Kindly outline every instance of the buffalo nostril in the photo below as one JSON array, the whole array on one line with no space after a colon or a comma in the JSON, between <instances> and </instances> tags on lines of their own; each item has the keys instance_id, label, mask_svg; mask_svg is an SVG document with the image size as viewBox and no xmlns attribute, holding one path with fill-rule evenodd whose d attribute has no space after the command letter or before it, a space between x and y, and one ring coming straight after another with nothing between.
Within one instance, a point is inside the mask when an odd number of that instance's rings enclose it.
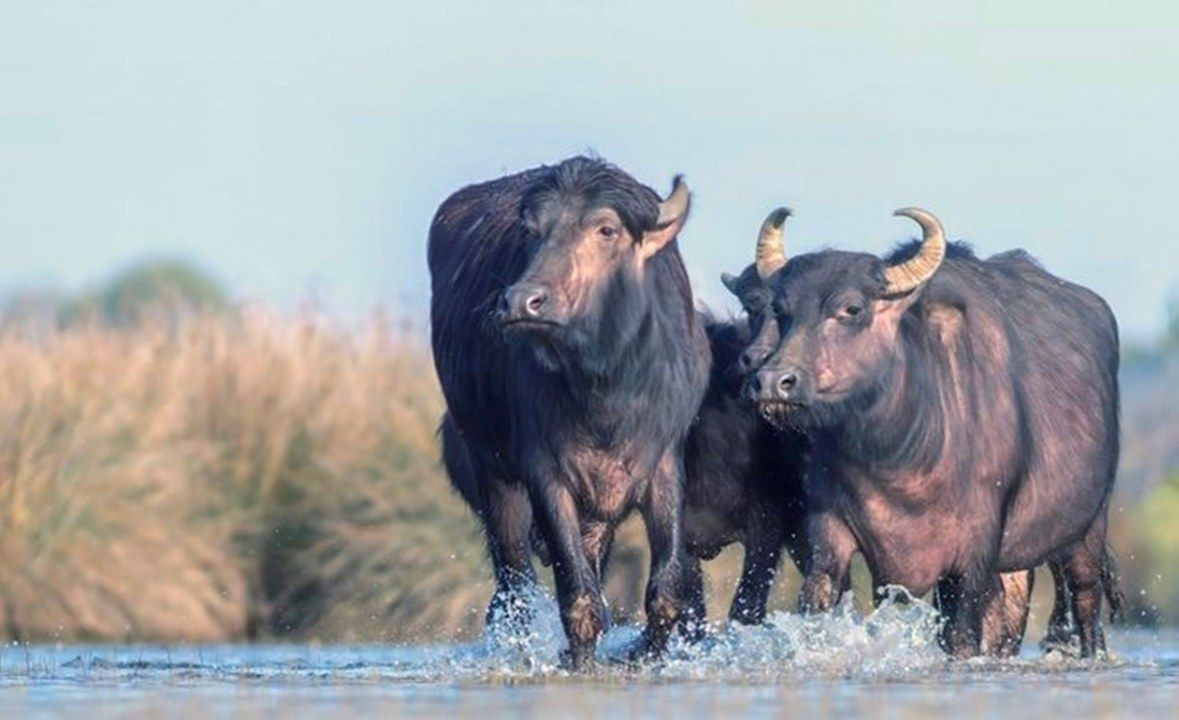
<instances>
[{"instance_id":1,"label":"buffalo nostril","mask_svg":"<svg viewBox=\"0 0 1179 720\"><path fill-rule=\"evenodd\" d=\"M761 393L761 383L758 377L755 375L748 378L747 381L748 390L754 397Z\"/></svg>"},{"instance_id":2,"label":"buffalo nostril","mask_svg":"<svg viewBox=\"0 0 1179 720\"><path fill-rule=\"evenodd\" d=\"M548 299L547 293L543 290L536 290L526 298L524 308L527 314L534 317L539 315Z\"/></svg>"},{"instance_id":3,"label":"buffalo nostril","mask_svg":"<svg viewBox=\"0 0 1179 720\"><path fill-rule=\"evenodd\" d=\"M794 387L797 383L798 377L793 373L785 373L779 378L778 385L780 389L784 392L788 391Z\"/></svg>"}]
</instances>

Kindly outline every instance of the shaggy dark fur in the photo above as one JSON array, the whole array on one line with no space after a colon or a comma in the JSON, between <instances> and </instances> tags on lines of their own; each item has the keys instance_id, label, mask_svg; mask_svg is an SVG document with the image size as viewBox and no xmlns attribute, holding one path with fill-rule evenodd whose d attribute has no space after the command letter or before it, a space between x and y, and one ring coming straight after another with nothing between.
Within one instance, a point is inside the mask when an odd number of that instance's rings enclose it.
<instances>
[{"instance_id":1,"label":"shaggy dark fur","mask_svg":"<svg viewBox=\"0 0 1179 720\"><path fill-rule=\"evenodd\" d=\"M745 547L743 571L728 614L732 620L748 624L761 622L783 546L801 570L807 546L803 529L802 471L805 460L805 441L798 433L777 430L760 418L755 407L741 396L742 377L739 358L750 341L749 321L720 322L708 319L706 326L713 358L710 382L696 422L688 438L685 461L687 479L684 535L689 554L698 559L712 559L727 545L738 541Z\"/></svg>"},{"instance_id":2,"label":"shaggy dark fur","mask_svg":"<svg viewBox=\"0 0 1179 720\"><path fill-rule=\"evenodd\" d=\"M489 614L520 608L517 593L534 578L530 558L530 530L534 519L553 562L560 608L574 667L590 659L606 618L599 580L617 523L637 508L644 516L653 553L648 587L646 647L657 653L672 626L699 603L700 581L682 547L683 444L708 382L709 352L674 236L684 219L657 229L659 196L617 168L596 159L579 157L459 190L440 206L431 228L428 255L432 281L432 332L435 363L449 412L443 427L445 460L455 482L484 522L498 583Z\"/></svg>"}]
</instances>

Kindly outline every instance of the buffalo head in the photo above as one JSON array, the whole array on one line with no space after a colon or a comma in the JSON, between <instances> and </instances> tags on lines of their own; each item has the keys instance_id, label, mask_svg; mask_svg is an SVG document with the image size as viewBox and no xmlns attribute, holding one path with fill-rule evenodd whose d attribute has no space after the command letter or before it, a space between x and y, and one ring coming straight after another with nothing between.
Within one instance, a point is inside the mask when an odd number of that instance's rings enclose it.
<instances>
[{"instance_id":1,"label":"buffalo head","mask_svg":"<svg viewBox=\"0 0 1179 720\"><path fill-rule=\"evenodd\" d=\"M721 279L726 288L738 299L746 316L751 342L738 359L736 371L745 374L755 371L771 353L778 340L777 327L772 318L771 304L774 296L772 282L777 272L785 262L784 247L784 225L791 212L789 208L779 207L771 212L764 221L758 234L754 263L749 265L737 276L727 273L722 274Z\"/></svg>"},{"instance_id":2,"label":"buffalo head","mask_svg":"<svg viewBox=\"0 0 1179 720\"><path fill-rule=\"evenodd\" d=\"M676 177L671 193L663 202L651 191L614 167L586 160L585 166L574 166L529 192L522 202L519 221L528 238L529 261L523 274L503 292L497 316L507 333L536 341L543 360L555 351L588 348L632 331L650 299L644 285L644 267L675 239L687 219L691 193L681 178Z\"/></svg>"},{"instance_id":3,"label":"buffalo head","mask_svg":"<svg viewBox=\"0 0 1179 720\"><path fill-rule=\"evenodd\" d=\"M772 422L802 426L835 423L843 407L869 400L897 354L900 320L938 269L946 253L945 234L939 221L930 212L908 207L894 213L915 220L923 229L923 240L913 257L892 266L872 254L826 251L781 260L774 277L774 298L770 307L779 338L773 350L747 382L746 392Z\"/></svg>"}]
</instances>

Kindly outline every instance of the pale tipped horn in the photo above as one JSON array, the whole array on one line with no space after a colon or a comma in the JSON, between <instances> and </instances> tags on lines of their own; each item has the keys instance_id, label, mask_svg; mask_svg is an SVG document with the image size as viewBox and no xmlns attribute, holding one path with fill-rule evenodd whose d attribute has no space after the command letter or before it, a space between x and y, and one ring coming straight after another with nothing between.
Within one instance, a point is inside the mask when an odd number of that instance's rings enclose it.
<instances>
[{"instance_id":1,"label":"pale tipped horn","mask_svg":"<svg viewBox=\"0 0 1179 720\"><path fill-rule=\"evenodd\" d=\"M932 214L919 208L910 207L896 210L894 216L908 217L918 223L923 231L923 241L916 255L902 263L886 268L884 272L887 285L886 295L899 295L911 291L930 279L938 269L946 254L947 246L944 230L939 220Z\"/></svg>"},{"instance_id":2,"label":"pale tipped horn","mask_svg":"<svg viewBox=\"0 0 1179 720\"><path fill-rule=\"evenodd\" d=\"M764 221L759 232L755 256L755 265L758 275L763 281L767 280L787 263L784 246L784 224L786 220L793 212L788 208L780 207L772 211Z\"/></svg>"},{"instance_id":3,"label":"pale tipped horn","mask_svg":"<svg viewBox=\"0 0 1179 720\"><path fill-rule=\"evenodd\" d=\"M673 190L664 201L658 204L658 213L657 226L662 227L678 220L687 212L690 201L690 193L687 185L682 175L676 175L673 181Z\"/></svg>"}]
</instances>

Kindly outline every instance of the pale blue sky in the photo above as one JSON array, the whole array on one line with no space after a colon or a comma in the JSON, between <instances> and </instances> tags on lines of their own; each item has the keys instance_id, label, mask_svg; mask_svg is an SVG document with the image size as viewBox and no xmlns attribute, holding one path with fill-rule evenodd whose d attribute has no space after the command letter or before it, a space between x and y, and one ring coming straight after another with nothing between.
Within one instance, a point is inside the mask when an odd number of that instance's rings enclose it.
<instances>
[{"instance_id":1,"label":"pale blue sky","mask_svg":"<svg viewBox=\"0 0 1179 720\"><path fill-rule=\"evenodd\" d=\"M38 283L80 288L143 256L166 254L197 258L241 293L289 307L311 294L347 314L381 303L420 314L426 298L425 233L436 204L460 185L593 149L663 192L675 172L685 172L697 201L681 245L702 298L716 306L727 302L716 275L747 263L756 227L767 210L783 202L797 209L788 240L794 252L830 245L880 252L911 231L890 210L915 203L937 212L952 236L968 239L983 253L1024 246L1060 275L1090 285L1111 301L1128 336L1144 337L1161 327L1165 297L1179 281L1179 12L1174 3L1081 2L1024 3L704 3L306 2L78 2L7 0L0 19L0 288Z\"/></svg>"}]
</instances>

